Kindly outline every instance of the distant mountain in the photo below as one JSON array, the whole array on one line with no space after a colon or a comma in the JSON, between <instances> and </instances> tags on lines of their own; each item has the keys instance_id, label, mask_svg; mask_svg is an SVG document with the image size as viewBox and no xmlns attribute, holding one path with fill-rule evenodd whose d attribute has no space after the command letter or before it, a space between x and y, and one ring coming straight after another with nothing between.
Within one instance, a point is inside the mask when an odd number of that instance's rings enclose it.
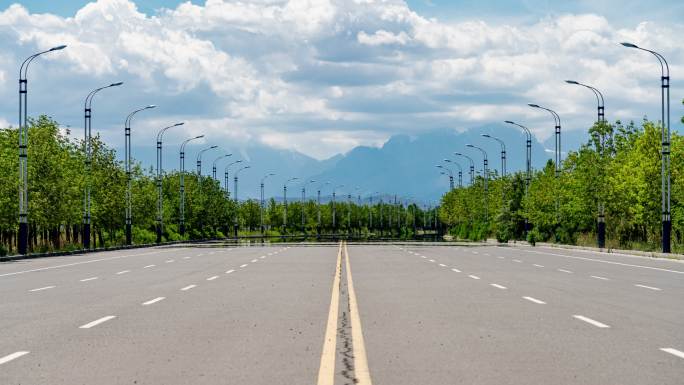
<instances>
[{"instance_id":1,"label":"distant mountain","mask_svg":"<svg viewBox=\"0 0 684 385\"><path fill-rule=\"evenodd\" d=\"M239 195L241 199L259 197L259 180L269 172L276 173L266 183L266 196L282 200L282 185L287 178L299 177L300 181L291 183L288 198L292 200L301 198L301 181L317 180L307 187L307 197L314 197L318 186L327 181L332 183L322 189L323 201L330 200L333 186L345 185L337 189L338 195L345 197L350 193L356 198L359 193L366 199L370 193L380 192L385 200L392 199L395 193L399 199L411 197L420 202L435 203L448 188L448 178L442 175L436 165L446 158L459 163L463 168L463 185L469 184L469 160L452 154L458 151L474 159L476 171L482 171L483 159L479 151L465 147L469 143L480 146L488 153L489 168L500 173L500 145L492 139L483 138L481 134L489 134L503 140L507 146L507 172L525 169L525 135L507 125L489 125L459 132L444 129L432 131L413 136L401 135L392 136L381 148L362 146L357 147L343 155L339 155L320 161L295 151L275 149L261 145L233 149L224 147L224 151L206 152L203 161L203 175L211 175L213 160L222 153L233 152L230 161L241 159L252 168L241 172L239 182ZM541 168L553 155L554 140L552 135L542 144L533 137L532 152L533 168ZM563 134L563 149L564 153L586 141L586 133L569 130ZM166 170L178 168L178 149L172 146L166 146L164 161ZM186 168L195 171L196 147L187 147ZM139 154L154 155L154 148L133 148L134 155ZM230 162L225 160L218 163L218 177L223 185L224 166ZM238 168L234 166L230 168L230 191L233 192L233 172ZM152 164L153 158L142 159L144 164ZM457 184L458 167L452 166Z\"/></svg>"}]
</instances>

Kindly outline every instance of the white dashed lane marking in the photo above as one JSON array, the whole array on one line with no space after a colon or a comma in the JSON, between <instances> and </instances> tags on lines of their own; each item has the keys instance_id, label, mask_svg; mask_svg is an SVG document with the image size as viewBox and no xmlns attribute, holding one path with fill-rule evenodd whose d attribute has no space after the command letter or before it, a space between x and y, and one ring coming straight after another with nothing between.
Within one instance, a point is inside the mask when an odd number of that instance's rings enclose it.
<instances>
[{"instance_id":1,"label":"white dashed lane marking","mask_svg":"<svg viewBox=\"0 0 684 385\"><path fill-rule=\"evenodd\" d=\"M532 265L539 268L543 268L545 266L538 264L534 264Z\"/></svg>"},{"instance_id":2,"label":"white dashed lane marking","mask_svg":"<svg viewBox=\"0 0 684 385\"><path fill-rule=\"evenodd\" d=\"M678 350L673 348L661 348L660 350L678 357L684 359L684 352Z\"/></svg>"},{"instance_id":3,"label":"white dashed lane marking","mask_svg":"<svg viewBox=\"0 0 684 385\"><path fill-rule=\"evenodd\" d=\"M468 275L468 277L473 278L471 279L479 280L480 278L480 277L473 275Z\"/></svg>"},{"instance_id":4,"label":"white dashed lane marking","mask_svg":"<svg viewBox=\"0 0 684 385\"><path fill-rule=\"evenodd\" d=\"M522 297L522 298L534 303L539 304L546 304L546 302L540 300L532 297L526 296Z\"/></svg>"},{"instance_id":5,"label":"white dashed lane marking","mask_svg":"<svg viewBox=\"0 0 684 385\"><path fill-rule=\"evenodd\" d=\"M651 290L656 291L661 291L662 289L655 287L638 284L635 284L634 286Z\"/></svg>"},{"instance_id":6,"label":"white dashed lane marking","mask_svg":"<svg viewBox=\"0 0 684 385\"><path fill-rule=\"evenodd\" d=\"M206 279L208 281L212 281L220 277L218 276L213 276Z\"/></svg>"},{"instance_id":7,"label":"white dashed lane marking","mask_svg":"<svg viewBox=\"0 0 684 385\"><path fill-rule=\"evenodd\" d=\"M196 285L192 284L193 285L189 285L180 289L182 291L186 291L196 287Z\"/></svg>"},{"instance_id":8,"label":"white dashed lane marking","mask_svg":"<svg viewBox=\"0 0 684 385\"><path fill-rule=\"evenodd\" d=\"M507 289L506 287L495 283L494 283L490 284L490 285L496 288L504 290Z\"/></svg>"},{"instance_id":9,"label":"white dashed lane marking","mask_svg":"<svg viewBox=\"0 0 684 385\"><path fill-rule=\"evenodd\" d=\"M590 277L601 280L609 280L609 279L604 277L592 275Z\"/></svg>"},{"instance_id":10,"label":"white dashed lane marking","mask_svg":"<svg viewBox=\"0 0 684 385\"><path fill-rule=\"evenodd\" d=\"M153 265L149 265L142 267L145 269L154 267L157 265L151 264Z\"/></svg>"},{"instance_id":11,"label":"white dashed lane marking","mask_svg":"<svg viewBox=\"0 0 684 385\"><path fill-rule=\"evenodd\" d=\"M454 268L450 269L455 272L459 273L462 272L458 269Z\"/></svg>"},{"instance_id":12,"label":"white dashed lane marking","mask_svg":"<svg viewBox=\"0 0 684 385\"><path fill-rule=\"evenodd\" d=\"M165 299L165 297L158 297L153 299L142 303L143 306L145 306L153 304L161 301Z\"/></svg>"},{"instance_id":13,"label":"white dashed lane marking","mask_svg":"<svg viewBox=\"0 0 684 385\"><path fill-rule=\"evenodd\" d=\"M99 278L97 277L91 277L89 278L81 279L80 282L85 282L95 280Z\"/></svg>"},{"instance_id":14,"label":"white dashed lane marking","mask_svg":"<svg viewBox=\"0 0 684 385\"><path fill-rule=\"evenodd\" d=\"M120 271L116 273L116 275L120 275L125 274L130 272L130 270L122 270L124 271Z\"/></svg>"},{"instance_id":15,"label":"white dashed lane marking","mask_svg":"<svg viewBox=\"0 0 684 385\"><path fill-rule=\"evenodd\" d=\"M16 352L0 358L0 365L4 364L18 358L30 353L27 351L19 351L17 352Z\"/></svg>"},{"instance_id":16,"label":"white dashed lane marking","mask_svg":"<svg viewBox=\"0 0 684 385\"><path fill-rule=\"evenodd\" d=\"M106 316L96 320L83 325L78 328L84 329L88 329L113 319L117 317L116 316L110 315L111 316Z\"/></svg>"},{"instance_id":17,"label":"white dashed lane marking","mask_svg":"<svg viewBox=\"0 0 684 385\"><path fill-rule=\"evenodd\" d=\"M44 286L46 287L42 287L29 290L29 292L34 292L46 290L51 289L57 287L55 286Z\"/></svg>"},{"instance_id":18,"label":"white dashed lane marking","mask_svg":"<svg viewBox=\"0 0 684 385\"><path fill-rule=\"evenodd\" d=\"M232 269L230 270L229 270L224 273L229 274L230 274L234 272L236 270Z\"/></svg>"},{"instance_id":19,"label":"white dashed lane marking","mask_svg":"<svg viewBox=\"0 0 684 385\"><path fill-rule=\"evenodd\" d=\"M248 264L244 264L239 267L242 268L249 266L248 265Z\"/></svg>"},{"instance_id":20,"label":"white dashed lane marking","mask_svg":"<svg viewBox=\"0 0 684 385\"><path fill-rule=\"evenodd\" d=\"M573 317L577 319L585 322L597 327L602 328L608 328L611 326L602 323L598 321L592 319L581 315L573 315Z\"/></svg>"},{"instance_id":21,"label":"white dashed lane marking","mask_svg":"<svg viewBox=\"0 0 684 385\"><path fill-rule=\"evenodd\" d=\"M568 270L562 269L557 269L557 271L566 273L570 274L573 272Z\"/></svg>"}]
</instances>

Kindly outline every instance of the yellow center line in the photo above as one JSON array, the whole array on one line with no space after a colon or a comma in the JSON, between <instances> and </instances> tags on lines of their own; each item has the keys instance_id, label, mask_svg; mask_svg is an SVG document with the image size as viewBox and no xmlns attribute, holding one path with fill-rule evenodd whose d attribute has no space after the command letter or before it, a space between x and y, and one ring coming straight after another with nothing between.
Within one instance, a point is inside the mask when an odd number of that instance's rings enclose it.
<instances>
[{"instance_id":1,"label":"yellow center line","mask_svg":"<svg viewBox=\"0 0 684 385\"><path fill-rule=\"evenodd\" d=\"M319 370L317 385L334 385L335 356L337 341L336 342L338 319L341 273L342 243L340 243L339 247L333 284L331 300L329 312Z\"/></svg>"},{"instance_id":2,"label":"yellow center line","mask_svg":"<svg viewBox=\"0 0 684 385\"><path fill-rule=\"evenodd\" d=\"M372 385L368 364L361 324L351 272L349 256L346 241L344 245L348 291L351 323L352 342L354 354L354 371L357 385Z\"/></svg>"}]
</instances>

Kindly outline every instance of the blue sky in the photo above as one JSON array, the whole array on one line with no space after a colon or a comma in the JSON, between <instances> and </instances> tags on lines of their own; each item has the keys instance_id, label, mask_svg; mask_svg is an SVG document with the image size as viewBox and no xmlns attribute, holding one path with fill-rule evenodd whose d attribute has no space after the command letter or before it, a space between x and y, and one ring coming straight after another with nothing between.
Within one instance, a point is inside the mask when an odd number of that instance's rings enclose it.
<instances>
[{"instance_id":1,"label":"blue sky","mask_svg":"<svg viewBox=\"0 0 684 385\"><path fill-rule=\"evenodd\" d=\"M170 121L187 121L184 131L168 134L169 141L178 142L187 134L207 134L208 141L229 142L235 146L260 145L276 149L295 150L322 160L360 145L381 146L390 136L446 129L460 131L508 119L526 123L542 142L551 136L549 116L526 106L531 101L556 109L561 115L567 135L582 135L593 119L594 101L588 91L562 83L570 77L597 87L606 94L608 119L640 121L644 117L657 118L659 111L658 66L654 58L618 45L627 39L660 51L671 61L674 129L679 129L684 84L677 74L683 73L684 49L682 45L684 1L555 1L395 0L358 2L351 0L215 0L210 3L152 0L46 1L42 0L0 1L0 99L15 100L16 70L22 58L38 50L65 43L69 48L36 61L31 68L31 111L41 111L79 131L82 97L95 87L124 80L124 88L104 92L95 99L98 131L114 147L121 147L120 118L136 107L153 103L161 107L137 119L141 140L151 140L156 128ZM15 123L16 105L0 104L0 126ZM158 13L160 6L170 11Z\"/></svg>"}]
</instances>

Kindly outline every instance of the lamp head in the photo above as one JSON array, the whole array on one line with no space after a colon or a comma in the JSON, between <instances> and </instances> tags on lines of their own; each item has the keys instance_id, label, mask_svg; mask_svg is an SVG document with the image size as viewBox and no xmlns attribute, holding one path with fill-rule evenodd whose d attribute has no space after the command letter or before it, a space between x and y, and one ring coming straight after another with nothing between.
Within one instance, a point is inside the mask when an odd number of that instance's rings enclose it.
<instances>
[{"instance_id":1,"label":"lamp head","mask_svg":"<svg viewBox=\"0 0 684 385\"><path fill-rule=\"evenodd\" d=\"M439 168L443 168L443 166L441 165L435 165L435 167Z\"/></svg>"},{"instance_id":2,"label":"lamp head","mask_svg":"<svg viewBox=\"0 0 684 385\"><path fill-rule=\"evenodd\" d=\"M184 122L182 122L174 124L174 128L176 126L180 126L184 125Z\"/></svg>"},{"instance_id":3,"label":"lamp head","mask_svg":"<svg viewBox=\"0 0 684 385\"><path fill-rule=\"evenodd\" d=\"M444 162L448 162L451 163L451 160L449 159L445 159L447 158L443 159Z\"/></svg>"},{"instance_id":4,"label":"lamp head","mask_svg":"<svg viewBox=\"0 0 684 385\"><path fill-rule=\"evenodd\" d=\"M117 83L113 83L109 85L109 87L113 87L122 85L124 83L122 82L115 82Z\"/></svg>"},{"instance_id":5,"label":"lamp head","mask_svg":"<svg viewBox=\"0 0 684 385\"><path fill-rule=\"evenodd\" d=\"M508 120L506 120L505 123L510 124L515 124L515 122Z\"/></svg>"},{"instance_id":6,"label":"lamp head","mask_svg":"<svg viewBox=\"0 0 684 385\"><path fill-rule=\"evenodd\" d=\"M213 149L219 147L216 145L212 145L214 146L209 147L209 149Z\"/></svg>"},{"instance_id":7,"label":"lamp head","mask_svg":"<svg viewBox=\"0 0 684 385\"><path fill-rule=\"evenodd\" d=\"M579 85L579 82L572 80L565 80L566 83L570 84Z\"/></svg>"},{"instance_id":8,"label":"lamp head","mask_svg":"<svg viewBox=\"0 0 684 385\"><path fill-rule=\"evenodd\" d=\"M49 50L50 51L56 51L61 50L67 47L66 45L61 45L54 47Z\"/></svg>"},{"instance_id":9,"label":"lamp head","mask_svg":"<svg viewBox=\"0 0 684 385\"><path fill-rule=\"evenodd\" d=\"M200 135L198 136L197 136L193 139L199 139L204 137L204 135Z\"/></svg>"},{"instance_id":10,"label":"lamp head","mask_svg":"<svg viewBox=\"0 0 684 385\"><path fill-rule=\"evenodd\" d=\"M488 134L482 134L480 135L487 138L491 138L492 137Z\"/></svg>"},{"instance_id":11,"label":"lamp head","mask_svg":"<svg viewBox=\"0 0 684 385\"><path fill-rule=\"evenodd\" d=\"M151 109L156 108L156 105L151 104L151 105L146 106L145 109Z\"/></svg>"},{"instance_id":12,"label":"lamp head","mask_svg":"<svg viewBox=\"0 0 684 385\"><path fill-rule=\"evenodd\" d=\"M542 108L539 105L531 103L528 103L528 106L535 108Z\"/></svg>"},{"instance_id":13,"label":"lamp head","mask_svg":"<svg viewBox=\"0 0 684 385\"><path fill-rule=\"evenodd\" d=\"M622 45L629 48L639 48L638 46L632 43L626 42L621 42L623 43L619 43Z\"/></svg>"},{"instance_id":14,"label":"lamp head","mask_svg":"<svg viewBox=\"0 0 684 385\"><path fill-rule=\"evenodd\" d=\"M472 147L470 148L476 147L471 144L466 144L466 147Z\"/></svg>"}]
</instances>

